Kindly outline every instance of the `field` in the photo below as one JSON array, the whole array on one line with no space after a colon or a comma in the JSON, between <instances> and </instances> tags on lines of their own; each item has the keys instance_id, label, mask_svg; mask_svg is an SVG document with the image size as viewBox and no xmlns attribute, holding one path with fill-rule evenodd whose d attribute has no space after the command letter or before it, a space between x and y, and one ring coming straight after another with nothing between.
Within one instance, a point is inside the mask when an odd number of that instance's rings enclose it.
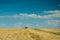
<instances>
[{"instance_id":1,"label":"field","mask_svg":"<svg viewBox=\"0 0 60 40\"><path fill-rule=\"evenodd\" d=\"M15 29L11 28L13 29L0 29L0 40L60 40L60 29L52 29L42 28L38 29L40 28L33 28L23 29L25 28L17 29L19 28Z\"/></svg>"}]
</instances>

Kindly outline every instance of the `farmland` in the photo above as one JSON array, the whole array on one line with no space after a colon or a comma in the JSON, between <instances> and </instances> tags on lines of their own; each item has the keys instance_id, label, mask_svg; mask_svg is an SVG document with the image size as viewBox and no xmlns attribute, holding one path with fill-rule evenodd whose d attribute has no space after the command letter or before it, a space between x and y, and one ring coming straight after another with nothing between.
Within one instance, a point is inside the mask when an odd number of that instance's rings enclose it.
<instances>
[{"instance_id":1,"label":"farmland","mask_svg":"<svg viewBox=\"0 0 60 40\"><path fill-rule=\"evenodd\" d=\"M60 30L58 29L50 29L44 28L46 29L42 28L38 29L39 28L30 28L26 29L22 28L18 29L20 28L15 29L12 28L8 29L0 29L0 40L60 40Z\"/></svg>"}]
</instances>

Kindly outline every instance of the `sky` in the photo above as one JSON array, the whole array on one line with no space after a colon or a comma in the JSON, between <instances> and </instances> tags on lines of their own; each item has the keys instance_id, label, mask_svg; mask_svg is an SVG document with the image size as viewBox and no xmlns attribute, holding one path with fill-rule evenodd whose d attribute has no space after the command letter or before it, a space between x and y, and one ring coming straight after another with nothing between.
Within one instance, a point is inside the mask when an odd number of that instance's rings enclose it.
<instances>
[{"instance_id":1,"label":"sky","mask_svg":"<svg viewBox=\"0 0 60 40\"><path fill-rule=\"evenodd\" d=\"M26 27L33 28L60 28L60 0L0 0L0 28L22 28Z\"/></svg>"}]
</instances>

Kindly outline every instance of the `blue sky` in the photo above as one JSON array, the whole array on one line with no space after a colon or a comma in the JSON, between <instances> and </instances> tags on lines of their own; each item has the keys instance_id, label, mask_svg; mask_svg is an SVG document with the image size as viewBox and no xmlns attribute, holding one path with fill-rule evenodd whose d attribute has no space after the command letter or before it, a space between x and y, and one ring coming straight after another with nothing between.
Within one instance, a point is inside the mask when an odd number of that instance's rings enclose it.
<instances>
[{"instance_id":1,"label":"blue sky","mask_svg":"<svg viewBox=\"0 0 60 40\"><path fill-rule=\"evenodd\" d=\"M26 26L28 27L35 28L60 28L60 24L59 26L60 22L60 0L0 0L0 28L22 28Z\"/></svg>"}]
</instances>

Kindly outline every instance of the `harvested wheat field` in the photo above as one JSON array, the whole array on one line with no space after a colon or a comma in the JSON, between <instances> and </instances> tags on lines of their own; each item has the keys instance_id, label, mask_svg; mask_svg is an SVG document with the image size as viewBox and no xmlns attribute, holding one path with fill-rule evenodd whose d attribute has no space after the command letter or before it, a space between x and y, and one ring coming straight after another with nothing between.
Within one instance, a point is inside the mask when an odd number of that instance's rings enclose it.
<instances>
[{"instance_id":1,"label":"harvested wheat field","mask_svg":"<svg viewBox=\"0 0 60 40\"><path fill-rule=\"evenodd\" d=\"M27 28L29 29L0 29L0 40L60 40L60 30L58 29L36 29L38 28L33 29L29 28L31 29Z\"/></svg>"}]
</instances>

